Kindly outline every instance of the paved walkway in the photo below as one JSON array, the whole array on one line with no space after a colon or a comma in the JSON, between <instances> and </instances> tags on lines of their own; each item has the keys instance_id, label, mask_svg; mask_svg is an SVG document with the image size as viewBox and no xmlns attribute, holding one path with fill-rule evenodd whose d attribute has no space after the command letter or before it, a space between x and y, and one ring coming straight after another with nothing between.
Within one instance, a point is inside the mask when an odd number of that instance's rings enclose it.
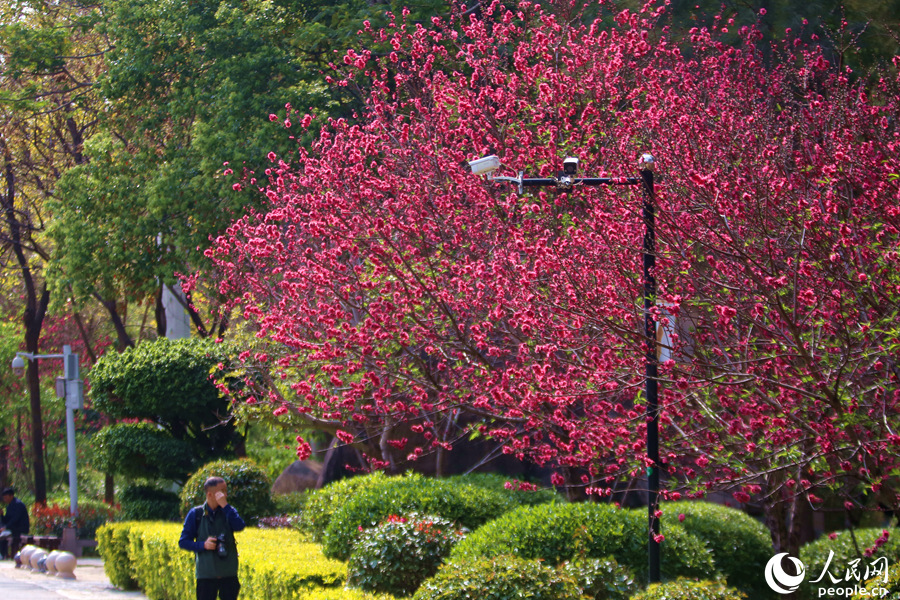
<instances>
[{"instance_id":1,"label":"paved walkway","mask_svg":"<svg viewBox=\"0 0 900 600\"><path fill-rule=\"evenodd\" d=\"M76 580L66 580L39 573L34 573L24 569L15 569L12 560L0 561L0 599L5 600L139 600L148 600L140 591L123 591L113 587L104 573L102 558L80 558L75 570Z\"/></svg>"}]
</instances>

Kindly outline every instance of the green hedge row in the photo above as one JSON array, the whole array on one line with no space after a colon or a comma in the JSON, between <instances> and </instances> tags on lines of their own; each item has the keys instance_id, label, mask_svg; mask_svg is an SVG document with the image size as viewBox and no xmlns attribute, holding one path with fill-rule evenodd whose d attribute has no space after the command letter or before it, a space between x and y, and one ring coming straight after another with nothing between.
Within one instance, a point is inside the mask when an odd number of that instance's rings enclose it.
<instances>
[{"instance_id":1,"label":"green hedge row","mask_svg":"<svg viewBox=\"0 0 900 600\"><path fill-rule=\"evenodd\" d=\"M631 569L639 580L647 580L647 511L620 509L608 504L581 503L577 504L553 504L521 507L507 513L476 530L454 548L450 559L492 557L512 555L528 559L540 559L554 565L581 555L592 558L612 556L615 560ZM662 572L665 577L674 578L679 576L704 578L714 576L717 572L711 552L701 539L689 533L677 523L666 523L662 548Z\"/></svg>"},{"instance_id":2,"label":"green hedge row","mask_svg":"<svg viewBox=\"0 0 900 600\"><path fill-rule=\"evenodd\" d=\"M288 530L263 530L250 528L236 534L240 558L241 599L246 600L290 599L311 596L320 600L340 599L361 600L375 596L354 592L347 595L340 591L325 593L320 590L342 585L347 575L346 564L326 558L318 545L300 542L295 532ZM123 589L140 589L152 600L191 600L195 597L194 555L177 547L182 527L174 523L121 522L104 525L98 532L98 545L110 582Z\"/></svg>"}]
</instances>

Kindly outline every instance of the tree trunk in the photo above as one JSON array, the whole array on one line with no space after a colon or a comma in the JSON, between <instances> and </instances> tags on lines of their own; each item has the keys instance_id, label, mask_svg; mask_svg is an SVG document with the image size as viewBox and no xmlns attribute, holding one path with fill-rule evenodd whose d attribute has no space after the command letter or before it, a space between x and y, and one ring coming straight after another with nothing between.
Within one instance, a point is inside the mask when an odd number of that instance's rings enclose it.
<instances>
[{"instance_id":1,"label":"tree trunk","mask_svg":"<svg viewBox=\"0 0 900 600\"><path fill-rule=\"evenodd\" d=\"M115 496L114 477L112 473L106 473L104 479L104 502L110 505L114 504L115 500Z\"/></svg>"}]
</instances>

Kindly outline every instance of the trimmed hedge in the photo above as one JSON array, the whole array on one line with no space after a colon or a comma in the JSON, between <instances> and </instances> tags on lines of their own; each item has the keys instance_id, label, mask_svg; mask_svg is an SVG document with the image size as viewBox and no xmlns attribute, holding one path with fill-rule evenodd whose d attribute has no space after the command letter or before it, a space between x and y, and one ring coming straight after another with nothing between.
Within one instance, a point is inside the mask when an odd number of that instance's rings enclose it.
<instances>
[{"instance_id":1,"label":"trimmed hedge","mask_svg":"<svg viewBox=\"0 0 900 600\"><path fill-rule=\"evenodd\" d=\"M445 479L455 484L473 485L500 492L510 497L516 506L535 505L549 503L561 503L568 501L553 489L540 488L535 490L523 490L515 488L507 488L507 483L515 483L515 478L495 473L470 473L468 474L451 476Z\"/></svg>"},{"instance_id":2,"label":"trimmed hedge","mask_svg":"<svg viewBox=\"0 0 900 600\"><path fill-rule=\"evenodd\" d=\"M372 594L359 589L345 588L316 588L306 591L302 591L296 596L297 600L395 600L393 596L386 594Z\"/></svg>"},{"instance_id":3,"label":"trimmed hedge","mask_svg":"<svg viewBox=\"0 0 900 600\"><path fill-rule=\"evenodd\" d=\"M746 592L755 599L771 598L775 596L762 577L766 564L774 553L768 529L761 523L740 510L706 502L679 502L662 504L663 520L666 526L678 521L680 514L685 516L682 525L687 531L703 540L711 550L716 568L725 576L728 585Z\"/></svg>"},{"instance_id":4,"label":"trimmed hedge","mask_svg":"<svg viewBox=\"0 0 900 600\"><path fill-rule=\"evenodd\" d=\"M644 591L634 596L630 600L742 600L748 598L745 594L737 589L729 588L720 582L708 581L692 581L680 579L676 581L651 585Z\"/></svg>"},{"instance_id":5,"label":"trimmed hedge","mask_svg":"<svg viewBox=\"0 0 900 600\"><path fill-rule=\"evenodd\" d=\"M530 559L543 559L554 565L579 556L598 558L610 556L633 571L639 581L647 578L647 519L645 511L620 509L608 504L581 503L577 504L551 504L518 508L494 520L475 531L455 547L450 559L491 557L507 554ZM679 525L667 523L662 532L665 536L662 546L662 573L666 578L682 577L707 578L717 576L711 552L700 539L692 535Z\"/></svg>"},{"instance_id":6,"label":"trimmed hedge","mask_svg":"<svg viewBox=\"0 0 900 600\"><path fill-rule=\"evenodd\" d=\"M133 587L129 582L134 582L150 600L191 600L195 594L195 571L193 554L177 547L182 525L170 523L130 522L109 524L103 527L99 535L103 542L99 544L107 575L113 584L126 589ZM309 594L320 588L338 586L346 579L346 564L323 557L319 545L298 542L296 533L290 530L269 530L247 529L236 534L240 557L239 575L242 587L241 600L269 600L273 598L297 598L304 594Z\"/></svg>"},{"instance_id":7,"label":"trimmed hedge","mask_svg":"<svg viewBox=\"0 0 900 600\"><path fill-rule=\"evenodd\" d=\"M413 596L414 600L503 600L518 600L524 598L531 600L584 600L580 590L572 579L537 560L528 560L510 556L500 556L486 560L478 558L463 558L444 565L434 577L424 582Z\"/></svg>"},{"instance_id":8,"label":"trimmed hedge","mask_svg":"<svg viewBox=\"0 0 900 600\"><path fill-rule=\"evenodd\" d=\"M205 502L204 482L210 477L215 476L221 477L227 482L228 503L234 506L248 523L254 523L259 517L271 515L274 510L274 503L270 494L271 483L266 472L248 458L234 461L221 460L208 463L193 474L183 487L180 496L182 517L192 508Z\"/></svg>"},{"instance_id":9,"label":"trimmed hedge","mask_svg":"<svg viewBox=\"0 0 900 600\"><path fill-rule=\"evenodd\" d=\"M436 515L453 521L463 527L472 530L518 506L516 496L507 490L499 490L466 483L459 479L435 479L413 473L398 477L384 477L370 485L362 484L352 495L342 498L344 503L333 515L322 536L326 556L345 560L349 557L360 530L374 526L391 515L401 515L414 512Z\"/></svg>"},{"instance_id":10,"label":"trimmed hedge","mask_svg":"<svg viewBox=\"0 0 900 600\"><path fill-rule=\"evenodd\" d=\"M119 497L121 509L117 519L124 521L179 521L179 510L180 500L178 494L164 490L152 485L129 485L124 488Z\"/></svg>"},{"instance_id":11,"label":"trimmed hedge","mask_svg":"<svg viewBox=\"0 0 900 600\"><path fill-rule=\"evenodd\" d=\"M360 491L364 489L383 485L388 478L382 471L377 471L370 474L342 479L331 483L320 489L310 491L307 496L298 527L301 531L308 534L316 543L322 543L325 531L330 523L335 513L340 510L346 500L353 497Z\"/></svg>"},{"instance_id":12,"label":"trimmed hedge","mask_svg":"<svg viewBox=\"0 0 900 600\"><path fill-rule=\"evenodd\" d=\"M853 581L834 584L827 575L817 584L809 583L811 579L817 579L827 564L830 552L835 552L828 570L843 581L845 575L845 571L853 560L859 559L857 570L864 576L866 567L878 558L885 557L891 570L900 560L900 533L888 528L889 537L886 542L877 549L872 557L866 557L864 553L875 546L877 540L881 538L885 529L881 528L867 528L852 531L846 530L834 533L834 540L828 534L802 547L800 553L800 559L806 567L807 581L800 589L801 596L808 599L819 598L819 587L848 587L859 582Z\"/></svg>"},{"instance_id":13,"label":"trimmed hedge","mask_svg":"<svg viewBox=\"0 0 900 600\"><path fill-rule=\"evenodd\" d=\"M132 526L140 526L140 523L128 522L106 523L97 529L96 537L98 544L98 552L104 559L104 570L112 585L124 590L134 590L138 588L131 562L129 558L129 546L128 537Z\"/></svg>"}]
</instances>

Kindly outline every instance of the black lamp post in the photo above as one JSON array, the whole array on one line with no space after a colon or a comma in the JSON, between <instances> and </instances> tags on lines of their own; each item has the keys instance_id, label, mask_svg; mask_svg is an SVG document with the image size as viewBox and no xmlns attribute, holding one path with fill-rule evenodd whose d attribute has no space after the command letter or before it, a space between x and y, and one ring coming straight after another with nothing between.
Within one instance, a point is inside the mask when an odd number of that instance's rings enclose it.
<instances>
[{"instance_id":1,"label":"black lamp post","mask_svg":"<svg viewBox=\"0 0 900 600\"><path fill-rule=\"evenodd\" d=\"M565 170L556 177L544 178L523 178L523 172L519 172L517 177L493 177L492 173L502 165L500 159L495 154L469 162L473 174L485 174L489 180L517 184L520 195L528 187L552 186L565 191L579 185L591 186L610 185L643 185L642 219L645 226L643 241L643 285L645 353L645 391L647 404L646 417L647 426L646 443L649 463L647 467L648 489L648 533L649 583L660 582L660 546L657 540L661 529L657 515L660 478L659 469L660 463L658 425L659 412L658 395L658 363L656 325L652 313L656 300L657 285L653 271L655 264L655 227L654 156L645 153L640 159L640 178L577 178L578 158L566 158L563 164Z\"/></svg>"}]
</instances>

